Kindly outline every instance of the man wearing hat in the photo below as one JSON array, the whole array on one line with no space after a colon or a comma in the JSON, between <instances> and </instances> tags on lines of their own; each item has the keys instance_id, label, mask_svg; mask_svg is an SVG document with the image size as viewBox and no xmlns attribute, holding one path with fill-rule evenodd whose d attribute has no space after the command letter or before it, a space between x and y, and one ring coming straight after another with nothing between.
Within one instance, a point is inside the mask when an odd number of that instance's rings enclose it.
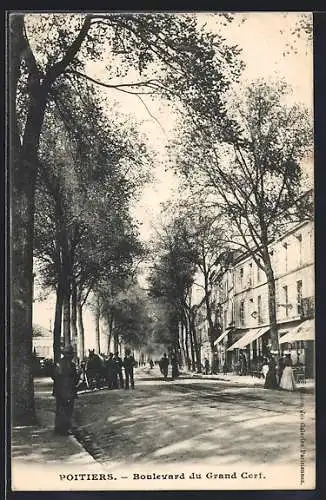
<instances>
[{"instance_id":1,"label":"man wearing hat","mask_svg":"<svg viewBox=\"0 0 326 500\"><path fill-rule=\"evenodd\" d=\"M135 364L135 360L132 354L131 353L130 349L126 349L125 351L125 355L123 363L125 371L125 389L129 389L129 382L130 384L132 389L136 388L135 387L134 382L134 372L133 372Z\"/></svg>"},{"instance_id":2,"label":"man wearing hat","mask_svg":"<svg viewBox=\"0 0 326 500\"><path fill-rule=\"evenodd\" d=\"M71 431L74 401L77 395L77 391L76 388L79 377L75 364L73 361L74 352L71 345L64 348L62 359L56 364L54 372L54 382L53 393L56 399L55 433L62 435L69 435Z\"/></svg>"}]
</instances>

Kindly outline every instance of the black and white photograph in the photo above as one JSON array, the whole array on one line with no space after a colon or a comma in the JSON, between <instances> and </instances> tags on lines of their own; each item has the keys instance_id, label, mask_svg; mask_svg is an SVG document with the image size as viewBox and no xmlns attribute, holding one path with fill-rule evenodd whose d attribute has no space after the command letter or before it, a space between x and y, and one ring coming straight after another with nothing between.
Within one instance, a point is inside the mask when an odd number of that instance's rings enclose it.
<instances>
[{"instance_id":1,"label":"black and white photograph","mask_svg":"<svg viewBox=\"0 0 326 500\"><path fill-rule=\"evenodd\" d=\"M315 287L313 55L313 14L309 12L135 11L28 11L7 11L7 104L8 146L7 165L9 230L8 355L10 386L10 462L12 491L261 490L311 490L315 488Z\"/></svg>"}]
</instances>

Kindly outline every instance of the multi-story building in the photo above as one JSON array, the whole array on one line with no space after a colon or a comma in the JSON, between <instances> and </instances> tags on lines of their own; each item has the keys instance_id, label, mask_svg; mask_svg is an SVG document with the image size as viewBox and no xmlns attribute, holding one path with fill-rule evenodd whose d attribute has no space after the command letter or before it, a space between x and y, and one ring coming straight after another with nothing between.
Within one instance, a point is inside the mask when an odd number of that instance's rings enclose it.
<instances>
[{"instance_id":1,"label":"multi-story building","mask_svg":"<svg viewBox=\"0 0 326 500\"><path fill-rule=\"evenodd\" d=\"M191 295L191 299L192 306L198 307L197 308L195 319L195 325L197 341L200 352L201 364L206 357L212 362L212 353L211 351L208 333L207 311L204 301L203 276L199 273L197 273L195 282L192 287Z\"/></svg>"},{"instance_id":2,"label":"multi-story building","mask_svg":"<svg viewBox=\"0 0 326 500\"><path fill-rule=\"evenodd\" d=\"M33 337L32 341L33 351L36 356L40 358L44 358L51 359L53 358L53 333L49 330L39 325L33 324Z\"/></svg>"},{"instance_id":3,"label":"multi-story building","mask_svg":"<svg viewBox=\"0 0 326 500\"><path fill-rule=\"evenodd\" d=\"M306 366L307 376L313 376L314 320L314 231L312 222L303 222L287 229L281 237L273 241L270 246L271 261L274 273L276 290L276 311L280 348L282 352L290 353L294 364L299 362ZM220 293L222 324L222 332L216 343L220 364L224 364L226 359L229 368L237 361L241 352L245 354L248 364L257 357L266 355L271 349L271 345L268 300L268 286L265 274L250 254L235 255L232 266L225 271L220 287Z\"/></svg>"}]
</instances>

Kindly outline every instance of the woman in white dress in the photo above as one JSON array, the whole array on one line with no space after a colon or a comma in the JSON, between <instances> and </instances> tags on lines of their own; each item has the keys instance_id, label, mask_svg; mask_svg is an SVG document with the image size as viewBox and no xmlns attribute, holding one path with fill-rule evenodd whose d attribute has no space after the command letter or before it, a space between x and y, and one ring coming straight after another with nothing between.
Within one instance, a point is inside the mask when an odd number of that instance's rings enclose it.
<instances>
[{"instance_id":1,"label":"woman in white dress","mask_svg":"<svg viewBox=\"0 0 326 500\"><path fill-rule=\"evenodd\" d=\"M285 365L283 371L279 386L280 386L280 388L285 390L292 391L296 390L296 386L292 368L292 364L291 360L288 356L285 361Z\"/></svg>"}]
</instances>

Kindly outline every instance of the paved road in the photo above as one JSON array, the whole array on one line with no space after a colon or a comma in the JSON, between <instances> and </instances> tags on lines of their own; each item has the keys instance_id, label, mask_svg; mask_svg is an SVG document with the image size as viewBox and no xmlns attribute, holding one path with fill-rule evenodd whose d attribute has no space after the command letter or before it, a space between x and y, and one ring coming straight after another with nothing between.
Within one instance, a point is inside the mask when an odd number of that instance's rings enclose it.
<instances>
[{"instance_id":1,"label":"paved road","mask_svg":"<svg viewBox=\"0 0 326 500\"><path fill-rule=\"evenodd\" d=\"M314 457L314 395L297 392L270 391L259 387L241 386L220 381L186 378L164 381L156 368L140 368L136 370L136 390L103 390L80 395L77 401L75 412L76 434L78 438L97 461L107 465L119 464L127 467L136 464L164 465L175 462L184 464L196 462L207 465L230 466L243 463L253 466L264 464L283 466L297 464L300 453L300 425L305 424L304 437L305 460L308 464Z\"/></svg>"}]
</instances>

